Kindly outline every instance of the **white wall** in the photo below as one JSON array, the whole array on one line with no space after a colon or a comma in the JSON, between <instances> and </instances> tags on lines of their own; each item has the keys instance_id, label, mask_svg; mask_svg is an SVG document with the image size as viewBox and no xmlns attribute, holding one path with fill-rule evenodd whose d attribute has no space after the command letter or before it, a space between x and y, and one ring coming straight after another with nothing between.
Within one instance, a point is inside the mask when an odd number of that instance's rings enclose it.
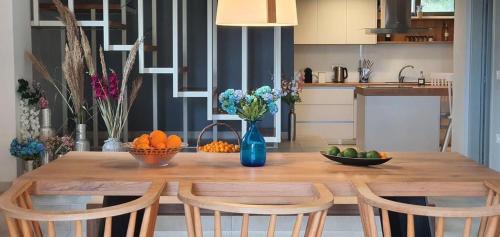
<instances>
[{"instance_id":1,"label":"white wall","mask_svg":"<svg viewBox=\"0 0 500 237\"><path fill-rule=\"evenodd\" d=\"M453 72L453 44L447 44L423 45L418 44L410 45L401 44L381 45L363 45L363 57L374 61L374 72L371 80L377 82L397 81L397 76L400 69L405 65L411 64L415 66L415 70L411 70L404 72L410 77L410 80L416 80L421 69L426 75L431 72ZM359 57L359 45L295 45L295 70L300 70L309 67L315 71L331 71L331 66L335 64L346 66L349 71L349 76L348 81L356 82L358 78L357 70Z\"/></svg>"},{"instance_id":2,"label":"white wall","mask_svg":"<svg viewBox=\"0 0 500 237\"><path fill-rule=\"evenodd\" d=\"M22 78L31 79L31 67L25 62L23 54L25 50L31 49L31 41L29 21L29 16L30 1L8 0L4 0L0 2L0 42L0 70L2 73L0 91L0 107L2 111L0 118L0 182L8 182L13 180L17 176L16 161L9 153L9 146L11 141L16 135L16 102L16 93L17 79Z\"/></svg>"},{"instance_id":3,"label":"white wall","mask_svg":"<svg viewBox=\"0 0 500 237\"><path fill-rule=\"evenodd\" d=\"M469 136L468 131L468 100L469 96L468 89L470 88L469 83L469 67L470 63L468 62L470 45L470 38L469 34L470 30L470 18L471 0L465 0L461 1L456 1L455 6L454 53L454 82L453 113L452 146L452 151L458 152L467 155L468 153L468 140Z\"/></svg>"}]
</instances>

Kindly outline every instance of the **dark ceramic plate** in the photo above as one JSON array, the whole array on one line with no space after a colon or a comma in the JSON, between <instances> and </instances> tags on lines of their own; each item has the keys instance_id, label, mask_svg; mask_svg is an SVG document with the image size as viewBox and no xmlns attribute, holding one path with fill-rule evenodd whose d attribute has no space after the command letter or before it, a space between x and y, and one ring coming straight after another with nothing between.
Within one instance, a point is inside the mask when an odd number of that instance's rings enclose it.
<instances>
[{"instance_id":1,"label":"dark ceramic plate","mask_svg":"<svg viewBox=\"0 0 500 237\"><path fill-rule=\"evenodd\" d=\"M393 158L376 159L374 158L347 158L330 155L323 151L319 152L324 156L330 160L343 164L347 165L360 166L364 166L379 165L387 162Z\"/></svg>"}]
</instances>

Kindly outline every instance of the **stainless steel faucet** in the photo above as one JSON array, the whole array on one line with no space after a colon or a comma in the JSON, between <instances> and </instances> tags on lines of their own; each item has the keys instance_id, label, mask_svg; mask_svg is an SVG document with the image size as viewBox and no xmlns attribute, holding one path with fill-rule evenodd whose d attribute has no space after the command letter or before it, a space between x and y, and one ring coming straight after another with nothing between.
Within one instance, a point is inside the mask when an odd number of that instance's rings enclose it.
<instances>
[{"instance_id":1,"label":"stainless steel faucet","mask_svg":"<svg viewBox=\"0 0 500 237\"><path fill-rule=\"evenodd\" d=\"M414 66L412 65L407 65L405 66L399 71L398 78L399 83L404 83L405 76L402 76L403 71L407 68L411 68L414 69Z\"/></svg>"}]
</instances>

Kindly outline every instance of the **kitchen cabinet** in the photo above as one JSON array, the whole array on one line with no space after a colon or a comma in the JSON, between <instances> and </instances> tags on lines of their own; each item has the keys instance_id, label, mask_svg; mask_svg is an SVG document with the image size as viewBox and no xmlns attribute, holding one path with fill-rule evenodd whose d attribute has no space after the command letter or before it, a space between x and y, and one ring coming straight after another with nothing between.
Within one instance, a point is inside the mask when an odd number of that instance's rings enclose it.
<instances>
[{"instance_id":1,"label":"kitchen cabinet","mask_svg":"<svg viewBox=\"0 0 500 237\"><path fill-rule=\"evenodd\" d=\"M302 102L295 105L297 117L297 140L320 140L332 144L336 144L344 140L353 140L355 137L355 129L354 88L349 87L343 88L308 87L304 89L301 95Z\"/></svg>"},{"instance_id":2,"label":"kitchen cabinet","mask_svg":"<svg viewBox=\"0 0 500 237\"><path fill-rule=\"evenodd\" d=\"M318 4L317 15L317 32L316 36L318 44L341 44L345 43L346 38L346 7L347 5L345 0L317 0Z\"/></svg>"},{"instance_id":3,"label":"kitchen cabinet","mask_svg":"<svg viewBox=\"0 0 500 237\"><path fill-rule=\"evenodd\" d=\"M365 28L376 28L377 24L377 0L297 0L297 8L299 25L294 28L294 44L376 44L377 40L376 35L366 34Z\"/></svg>"},{"instance_id":4,"label":"kitchen cabinet","mask_svg":"<svg viewBox=\"0 0 500 237\"><path fill-rule=\"evenodd\" d=\"M301 14L298 14L298 22L300 23L300 27L294 27L294 42L300 42L303 44L312 44L316 41L317 33L318 15L317 12L318 8L316 0L309 0L311 1L304 0L300 0L296 2L298 10L299 8Z\"/></svg>"},{"instance_id":5,"label":"kitchen cabinet","mask_svg":"<svg viewBox=\"0 0 500 237\"><path fill-rule=\"evenodd\" d=\"M366 31L367 28L377 28L377 1L371 0L347 0L347 25L346 42L350 44L377 44L377 36L373 34L367 34Z\"/></svg>"}]
</instances>

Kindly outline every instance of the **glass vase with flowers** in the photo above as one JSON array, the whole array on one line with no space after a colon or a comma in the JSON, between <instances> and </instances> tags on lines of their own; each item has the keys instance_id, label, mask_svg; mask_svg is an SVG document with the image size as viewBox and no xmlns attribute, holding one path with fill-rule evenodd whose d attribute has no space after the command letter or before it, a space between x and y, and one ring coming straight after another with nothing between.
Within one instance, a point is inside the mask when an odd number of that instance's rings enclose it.
<instances>
[{"instance_id":1,"label":"glass vase with flowers","mask_svg":"<svg viewBox=\"0 0 500 237\"><path fill-rule=\"evenodd\" d=\"M130 91L127 88L131 71L133 67L140 42L140 40L137 40L131 50L124 68L121 80L118 75L114 70L109 70L110 74L108 74L108 70L106 64L102 47L100 49L100 61L103 73L99 75L96 70L95 65L91 56L85 57L91 78L91 83L95 100L97 101L97 105L108 132L108 138L102 147L102 151L113 152L122 151L123 147L120 138L128 117L131 108L135 100L142 85L142 79L140 76L132 82L132 87ZM85 55L90 55L90 48L84 47Z\"/></svg>"},{"instance_id":2,"label":"glass vase with flowers","mask_svg":"<svg viewBox=\"0 0 500 237\"><path fill-rule=\"evenodd\" d=\"M301 72L297 72L292 80L282 79L281 87L282 93L282 97L283 101L287 104L289 108L288 121L288 141L295 141L296 137L296 123L295 104L301 102L301 98L300 95L303 89L304 85L304 77Z\"/></svg>"},{"instance_id":3,"label":"glass vase with flowers","mask_svg":"<svg viewBox=\"0 0 500 237\"><path fill-rule=\"evenodd\" d=\"M257 122L261 120L267 112L269 112L274 115L278 112L278 108L276 102L281 96L281 91L272 89L268 86L263 86L249 93L246 93L240 90L228 89L219 95L219 100L222 110L231 115L237 115L242 119L248 122L247 130L241 142L240 157L240 161L243 166L252 167L257 167L264 166L266 161L266 144L264 138L257 127Z\"/></svg>"}]
</instances>

